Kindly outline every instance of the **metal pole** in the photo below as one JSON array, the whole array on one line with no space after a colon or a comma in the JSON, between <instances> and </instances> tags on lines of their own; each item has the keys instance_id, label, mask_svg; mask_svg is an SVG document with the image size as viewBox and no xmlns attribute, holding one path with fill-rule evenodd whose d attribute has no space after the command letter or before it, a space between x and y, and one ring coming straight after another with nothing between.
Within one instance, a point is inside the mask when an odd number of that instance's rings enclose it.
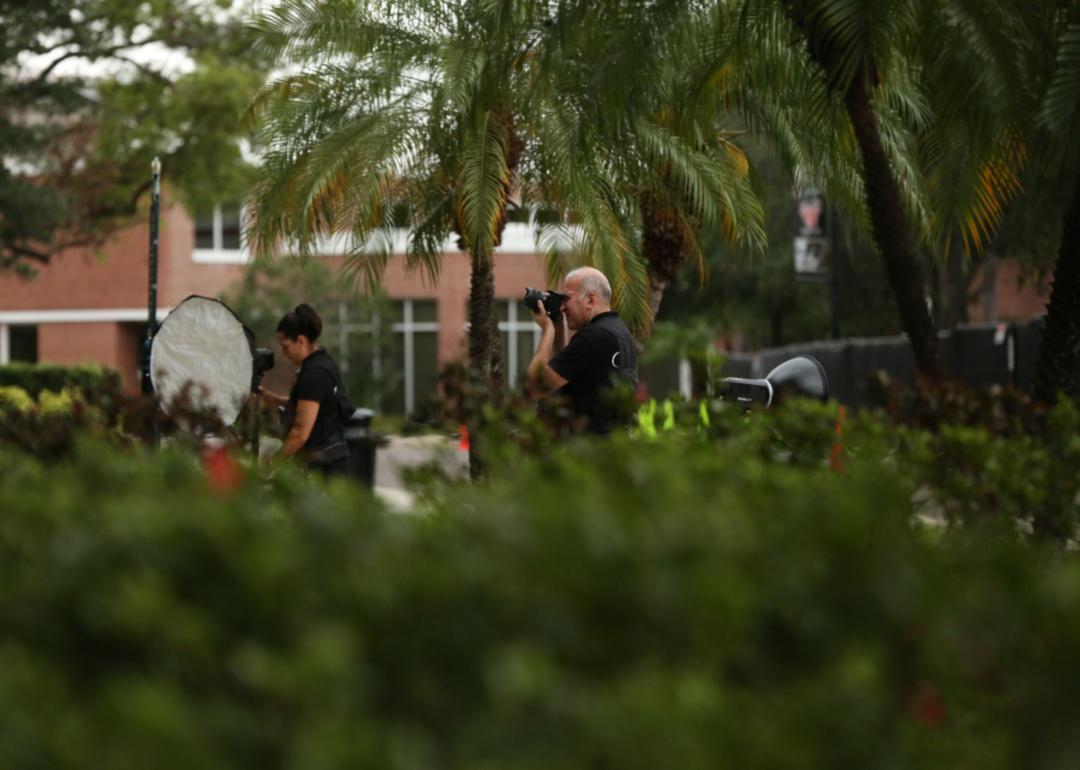
<instances>
[{"instance_id":1,"label":"metal pole","mask_svg":"<svg viewBox=\"0 0 1080 770\"><path fill-rule=\"evenodd\" d=\"M261 396L256 393L252 402L254 409L254 413L251 419L252 424L252 428L250 447L251 452L256 462L259 460L260 450L261 410Z\"/></svg>"},{"instance_id":2,"label":"metal pole","mask_svg":"<svg viewBox=\"0 0 1080 770\"><path fill-rule=\"evenodd\" d=\"M830 330L832 339L840 339L839 308L839 282L838 267L839 263L838 242L839 244L837 206L829 206L826 224L829 243L829 255L828 260L829 282Z\"/></svg>"},{"instance_id":3,"label":"metal pole","mask_svg":"<svg viewBox=\"0 0 1080 770\"><path fill-rule=\"evenodd\" d=\"M147 330L143 348L142 367L142 393L149 396L154 392L151 377L151 364L150 359L152 342L157 330L156 312L157 296L160 196L160 182L161 162L156 156L152 163L152 191L150 219L149 268L148 306ZM157 444L159 436L155 425L153 432L153 443Z\"/></svg>"}]
</instances>

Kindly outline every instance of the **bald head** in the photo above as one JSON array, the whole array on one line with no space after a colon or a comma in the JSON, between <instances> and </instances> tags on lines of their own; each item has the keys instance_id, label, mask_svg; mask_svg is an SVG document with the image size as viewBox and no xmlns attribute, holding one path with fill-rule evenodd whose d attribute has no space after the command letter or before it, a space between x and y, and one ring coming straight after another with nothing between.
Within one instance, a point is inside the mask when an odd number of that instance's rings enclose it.
<instances>
[{"instance_id":1,"label":"bald head","mask_svg":"<svg viewBox=\"0 0 1080 770\"><path fill-rule=\"evenodd\" d=\"M563 285L563 291L567 296L562 308L569 328L575 331L584 327L597 315L610 310L612 291L608 279L597 269L590 267L583 267L572 271L567 275Z\"/></svg>"},{"instance_id":2,"label":"bald head","mask_svg":"<svg viewBox=\"0 0 1080 770\"><path fill-rule=\"evenodd\" d=\"M610 308L612 293L611 284L602 272L592 267L580 267L567 274L564 285L569 285L573 280L577 285L577 289L583 294L594 293L605 311Z\"/></svg>"}]
</instances>

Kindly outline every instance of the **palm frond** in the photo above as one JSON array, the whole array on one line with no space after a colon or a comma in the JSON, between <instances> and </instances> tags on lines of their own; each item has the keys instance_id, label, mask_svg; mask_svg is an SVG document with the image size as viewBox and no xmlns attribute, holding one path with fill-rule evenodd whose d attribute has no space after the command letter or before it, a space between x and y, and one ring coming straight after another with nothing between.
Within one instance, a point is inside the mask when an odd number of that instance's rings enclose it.
<instances>
[{"instance_id":1,"label":"palm frond","mask_svg":"<svg viewBox=\"0 0 1080 770\"><path fill-rule=\"evenodd\" d=\"M1046 95L1040 116L1043 122L1053 131L1062 136L1076 125L1078 108L1080 104L1080 24L1070 24L1063 33L1060 40L1055 71Z\"/></svg>"},{"instance_id":2,"label":"palm frond","mask_svg":"<svg viewBox=\"0 0 1080 770\"><path fill-rule=\"evenodd\" d=\"M455 212L461 235L472 257L486 260L491 259L498 236L498 231L506 206L507 190L510 183L510 173L507 163L507 131L501 119L488 109L479 114L464 133L461 164L455 186Z\"/></svg>"}]
</instances>

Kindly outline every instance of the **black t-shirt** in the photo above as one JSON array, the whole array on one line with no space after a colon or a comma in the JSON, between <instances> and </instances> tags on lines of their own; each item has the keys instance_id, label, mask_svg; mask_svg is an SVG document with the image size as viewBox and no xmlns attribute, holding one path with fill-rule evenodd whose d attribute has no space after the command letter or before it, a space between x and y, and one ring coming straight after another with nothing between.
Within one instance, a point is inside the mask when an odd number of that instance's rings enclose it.
<instances>
[{"instance_id":1,"label":"black t-shirt","mask_svg":"<svg viewBox=\"0 0 1080 770\"><path fill-rule=\"evenodd\" d=\"M319 410L311 432L304 446L304 450L318 450L343 439L343 420L338 392L339 373L335 362L324 349L319 348L307 357L302 363L291 391L286 409L286 430L290 429L295 421L296 402L303 400L318 402Z\"/></svg>"},{"instance_id":2,"label":"black t-shirt","mask_svg":"<svg viewBox=\"0 0 1080 770\"><path fill-rule=\"evenodd\" d=\"M587 417L587 431L600 434L607 433L623 418L605 401L604 392L613 383L621 380L632 386L637 385L637 351L632 335L614 310L596 316L584 327L575 333L566 347L547 364L568 382L556 393L568 399L573 414Z\"/></svg>"}]
</instances>

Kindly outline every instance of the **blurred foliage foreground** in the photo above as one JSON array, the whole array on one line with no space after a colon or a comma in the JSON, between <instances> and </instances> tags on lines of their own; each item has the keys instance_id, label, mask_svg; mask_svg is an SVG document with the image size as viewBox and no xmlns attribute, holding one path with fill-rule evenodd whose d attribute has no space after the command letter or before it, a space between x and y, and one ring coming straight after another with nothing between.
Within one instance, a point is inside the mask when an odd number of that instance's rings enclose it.
<instances>
[{"instance_id":1,"label":"blurred foliage foreground","mask_svg":"<svg viewBox=\"0 0 1080 770\"><path fill-rule=\"evenodd\" d=\"M422 517L392 514L356 483L307 481L285 467L268 476L224 451L202 456L179 447L154 453L85 430L48 463L0 441L0 767L11 768L709 768L1076 768L1080 762L1080 566L1066 536L1077 524L1078 415L1068 402L1040 416L1040 437L1019 430L1008 406L992 408L993 424L971 425L979 409L942 398L907 411L907 426L871 414L843 420L836 407L800 404L756 414L686 406L655 436L528 446L540 429L528 415L484 438L490 476L478 485L435 479L418 489ZM953 424L928 424L948 412Z\"/></svg>"}]
</instances>

